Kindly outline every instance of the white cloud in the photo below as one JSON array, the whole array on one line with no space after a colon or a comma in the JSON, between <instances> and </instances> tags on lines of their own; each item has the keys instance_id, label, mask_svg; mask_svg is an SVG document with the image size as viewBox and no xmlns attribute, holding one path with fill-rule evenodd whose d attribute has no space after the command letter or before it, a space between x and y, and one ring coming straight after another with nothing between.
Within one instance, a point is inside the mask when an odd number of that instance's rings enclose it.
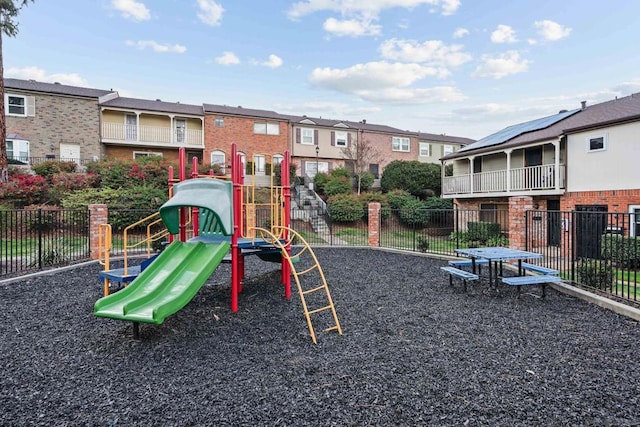
<instances>
[{"instance_id":1,"label":"white cloud","mask_svg":"<svg viewBox=\"0 0 640 427\"><path fill-rule=\"evenodd\" d=\"M270 54L267 61L259 61L253 60L250 62L254 65L256 65L263 66L271 68L277 68L283 65L283 61L281 58L274 54Z\"/></svg>"},{"instance_id":2,"label":"white cloud","mask_svg":"<svg viewBox=\"0 0 640 427\"><path fill-rule=\"evenodd\" d=\"M148 8L142 3L134 0L111 0L111 6L115 9L119 11L125 19L131 19L135 21L141 21L150 19L150 12Z\"/></svg>"},{"instance_id":3,"label":"white cloud","mask_svg":"<svg viewBox=\"0 0 640 427\"><path fill-rule=\"evenodd\" d=\"M515 74L527 71L531 61L521 58L519 52L515 51L508 51L504 53L496 56L484 55L481 58L482 63L478 66L472 75L474 77L488 77L496 79L502 78L508 75Z\"/></svg>"},{"instance_id":4,"label":"white cloud","mask_svg":"<svg viewBox=\"0 0 640 427\"><path fill-rule=\"evenodd\" d=\"M455 30L453 34L453 38L456 39L464 37L469 34L469 30L460 27Z\"/></svg>"},{"instance_id":5,"label":"white cloud","mask_svg":"<svg viewBox=\"0 0 640 427\"><path fill-rule=\"evenodd\" d=\"M537 44L538 43L536 39L530 38L528 40L527 38L527 43L532 46Z\"/></svg>"},{"instance_id":6,"label":"white cloud","mask_svg":"<svg viewBox=\"0 0 640 427\"><path fill-rule=\"evenodd\" d=\"M221 56L215 58L215 60L218 64L225 65L236 65L240 63L239 59L234 53L229 51L225 51Z\"/></svg>"},{"instance_id":7,"label":"white cloud","mask_svg":"<svg viewBox=\"0 0 640 427\"><path fill-rule=\"evenodd\" d=\"M199 11L197 15L200 21L208 25L215 26L219 25L224 11L223 7L215 1L211 0L197 0Z\"/></svg>"},{"instance_id":8,"label":"white cloud","mask_svg":"<svg viewBox=\"0 0 640 427\"><path fill-rule=\"evenodd\" d=\"M568 37L572 29L568 27L562 26L562 25L550 20L545 20L541 21L535 21L534 27L538 29L538 33L544 40L549 41L556 41Z\"/></svg>"},{"instance_id":9,"label":"white cloud","mask_svg":"<svg viewBox=\"0 0 640 427\"><path fill-rule=\"evenodd\" d=\"M440 86L442 87L424 88L389 88L380 90L360 91L357 94L363 99L368 101L389 104L417 104L440 103L460 101L467 98L456 88L451 86Z\"/></svg>"},{"instance_id":10,"label":"white cloud","mask_svg":"<svg viewBox=\"0 0 640 427\"><path fill-rule=\"evenodd\" d=\"M324 68L317 68L313 70L309 78L312 85L347 93L354 93L358 91L379 90L397 87L406 87L427 76L437 76L440 71L436 68L424 66L418 64L392 63L381 61L354 65L346 69Z\"/></svg>"},{"instance_id":11,"label":"white cloud","mask_svg":"<svg viewBox=\"0 0 640 427\"><path fill-rule=\"evenodd\" d=\"M36 80L41 82L52 83L57 82L68 85L84 87L89 87L89 84L87 80L76 73L60 73L48 74L45 70L35 66L21 68L13 67L5 69L4 73L4 77L9 78L17 78L27 80Z\"/></svg>"},{"instance_id":12,"label":"white cloud","mask_svg":"<svg viewBox=\"0 0 640 427\"><path fill-rule=\"evenodd\" d=\"M621 83L613 87L612 90L619 95L626 96L630 94L640 92L640 79L636 79L631 81Z\"/></svg>"},{"instance_id":13,"label":"white cloud","mask_svg":"<svg viewBox=\"0 0 640 427\"><path fill-rule=\"evenodd\" d=\"M512 27L505 25L500 24L491 34L491 41L494 43L514 43L518 41L518 40Z\"/></svg>"},{"instance_id":14,"label":"white cloud","mask_svg":"<svg viewBox=\"0 0 640 427\"><path fill-rule=\"evenodd\" d=\"M339 13L344 16L352 16L356 15L372 17L377 17L382 10L400 7L409 9L423 5L428 5L441 8L442 15L450 15L456 12L460 5L460 0L370 0L366 1L346 0L307 0L294 3L288 11L288 15L290 19L295 19L321 11L330 11Z\"/></svg>"},{"instance_id":15,"label":"white cloud","mask_svg":"<svg viewBox=\"0 0 640 427\"><path fill-rule=\"evenodd\" d=\"M124 43L128 46L132 46L136 47L141 50L146 48L150 48L156 52L161 53L168 53L166 52L175 53L183 53L187 51L186 47L178 44L172 45L160 44L155 41L151 40L140 40L136 42L128 40Z\"/></svg>"},{"instance_id":16,"label":"white cloud","mask_svg":"<svg viewBox=\"0 0 640 427\"><path fill-rule=\"evenodd\" d=\"M344 20L338 20L334 18L328 18L323 25L324 30L337 36L350 36L354 37L375 35L379 35L381 32L381 26L373 24L369 21L352 19Z\"/></svg>"},{"instance_id":17,"label":"white cloud","mask_svg":"<svg viewBox=\"0 0 640 427\"><path fill-rule=\"evenodd\" d=\"M434 40L429 40L422 43L412 40L401 40L396 38L385 41L380 47L381 54L383 58L388 59L409 62L425 63L430 65L442 67L457 67L471 60L473 56L463 51L463 45L445 45L442 41Z\"/></svg>"}]
</instances>

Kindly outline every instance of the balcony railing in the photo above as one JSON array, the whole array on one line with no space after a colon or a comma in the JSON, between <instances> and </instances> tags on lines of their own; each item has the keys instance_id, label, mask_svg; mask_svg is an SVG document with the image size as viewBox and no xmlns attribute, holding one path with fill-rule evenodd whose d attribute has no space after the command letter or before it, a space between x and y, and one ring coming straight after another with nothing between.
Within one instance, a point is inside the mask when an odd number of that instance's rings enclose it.
<instances>
[{"instance_id":1,"label":"balcony railing","mask_svg":"<svg viewBox=\"0 0 640 427\"><path fill-rule=\"evenodd\" d=\"M554 190L556 189L555 174L555 165L542 165L536 166L485 172L469 174L444 177L443 184L443 195L449 195L495 193ZM565 189L565 165L559 165L559 189Z\"/></svg>"},{"instance_id":2,"label":"balcony railing","mask_svg":"<svg viewBox=\"0 0 640 427\"><path fill-rule=\"evenodd\" d=\"M10 165L24 166L25 165L34 165L49 161L74 162L80 165L85 165L90 162L100 160L97 156L89 159L85 158L73 158L61 157L53 155L49 155L42 157L22 156L18 156L8 155L8 161Z\"/></svg>"},{"instance_id":3,"label":"balcony railing","mask_svg":"<svg viewBox=\"0 0 640 427\"><path fill-rule=\"evenodd\" d=\"M147 126L143 125L139 126L114 123L102 123L102 137L103 141L113 142L150 144L162 146L176 146L203 147L202 130L184 129L173 129L169 127Z\"/></svg>"}]
</instances>

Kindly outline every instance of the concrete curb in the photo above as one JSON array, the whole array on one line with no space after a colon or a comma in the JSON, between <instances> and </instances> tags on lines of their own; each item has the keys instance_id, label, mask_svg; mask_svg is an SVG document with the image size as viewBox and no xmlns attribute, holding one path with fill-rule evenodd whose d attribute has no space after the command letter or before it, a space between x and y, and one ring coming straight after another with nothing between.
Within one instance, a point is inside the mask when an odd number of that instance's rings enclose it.
<instances>
[{"instance_id":1,"label":"concrete curb","mask_svg":"<svg viewBox=\"0 0 640 427\"><path fill-rule=\"evenodd\" d=\"M640 321L640 309L635 308L587 291L563 282L551 284L549 285L560 292L586 301L637 321Z\"/></svg>"}]
</instances>

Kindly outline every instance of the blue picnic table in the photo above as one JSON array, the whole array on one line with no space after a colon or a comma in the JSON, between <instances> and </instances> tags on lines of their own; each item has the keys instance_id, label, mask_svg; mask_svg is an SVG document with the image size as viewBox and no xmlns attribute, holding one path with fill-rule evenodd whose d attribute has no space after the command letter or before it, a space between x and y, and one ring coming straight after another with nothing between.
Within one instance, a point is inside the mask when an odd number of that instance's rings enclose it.
<instances>
[{"instance_id":1,"label":"blue picnic table","mask_svg":"<svg viewBox=\"0 0 640 427\"><path fill-rule=\"evenodd\" d=\"M498 267L502 277L502 262L518 260L518 275L523 275L522 260L543 258L543 254L503 247L483 247L481 248L471 248L455 249L456 253L470 258L472 262L472 271L476 274L476 260L487 260L489 263L489 281L491 285L495 281L497 287L498 273Z\"/></svg>"}]
</instances>

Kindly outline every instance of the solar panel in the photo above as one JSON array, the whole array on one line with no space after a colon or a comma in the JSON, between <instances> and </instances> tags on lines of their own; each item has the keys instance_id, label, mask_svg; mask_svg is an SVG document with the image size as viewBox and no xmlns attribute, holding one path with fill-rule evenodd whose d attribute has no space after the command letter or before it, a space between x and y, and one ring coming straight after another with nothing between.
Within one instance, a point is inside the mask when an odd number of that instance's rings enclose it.
<instances>
[{"instance_id":1,"label":"solar panel","mask_svg":"<svg viewBox=\"0 0 640 427\"><path fill-rule=\"evenodd\" d=\"M458 152L467 151L500 144L524 133L530 132L546 128L580 111L579 109L572 110L518 124L507 127L497 132L459 149Z\"/></svg>"}]
</instances>

